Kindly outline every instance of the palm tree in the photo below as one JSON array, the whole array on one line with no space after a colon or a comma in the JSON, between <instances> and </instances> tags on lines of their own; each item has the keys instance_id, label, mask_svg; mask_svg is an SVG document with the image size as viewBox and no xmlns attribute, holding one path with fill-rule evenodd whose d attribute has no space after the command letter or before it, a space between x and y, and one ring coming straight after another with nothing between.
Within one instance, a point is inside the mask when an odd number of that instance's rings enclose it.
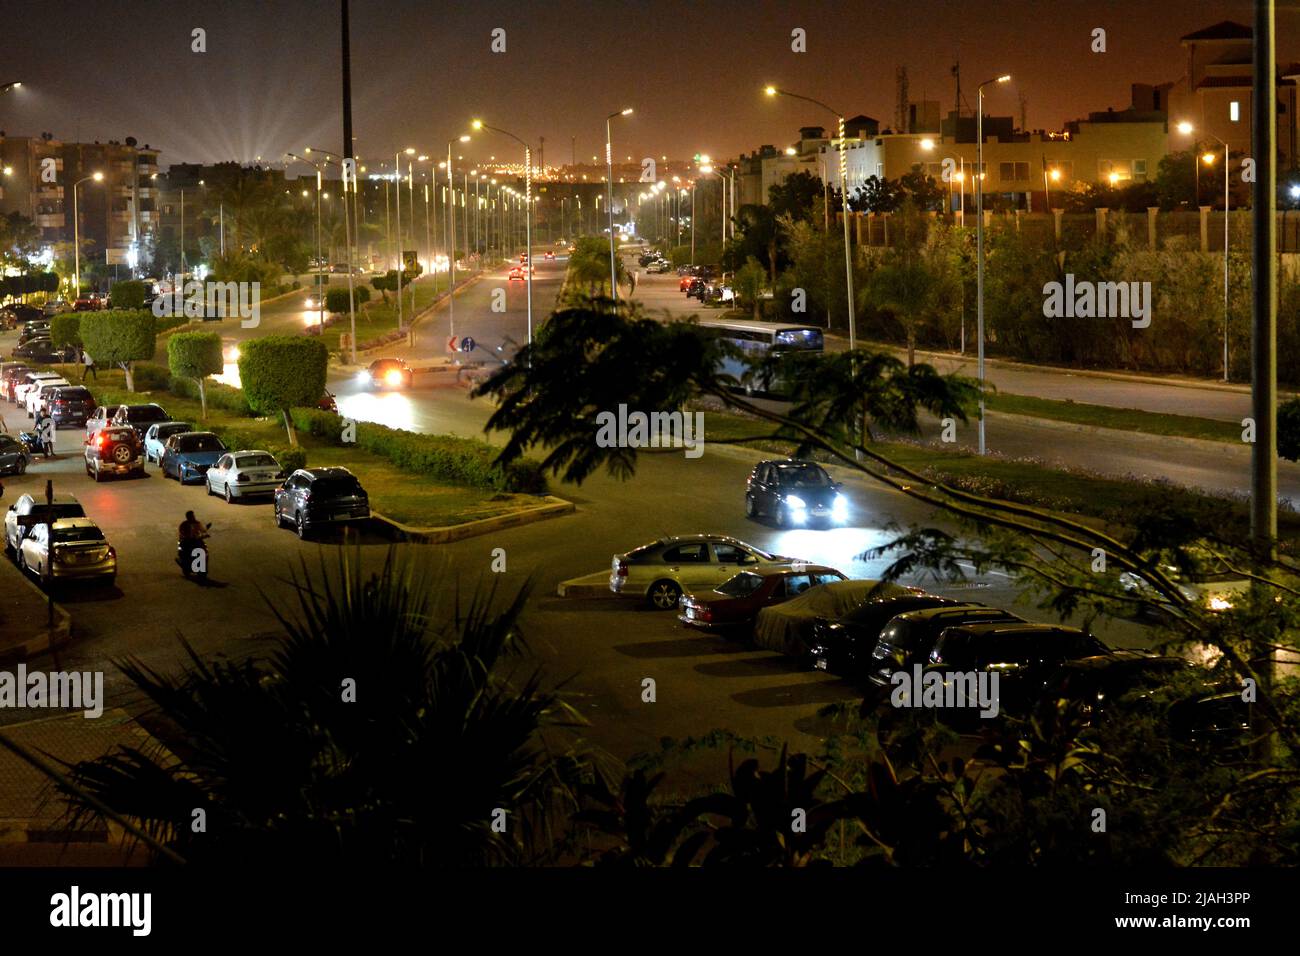
<instances>
[{"instance_id":1,"label":"palm tree","mask_svg":"<svg viewBox=\"0 0 1300 956\"><path fill-rule=\"evenodd\" d=\"M291 609L267 600L288 636L268 660L205 662L186 644L189 663L179 676L163 675L135 658L117 664L158 709L157 747L125 748L72 767L60 791L74 826L99 821L104 805L188 861L254 865L318 863L469 865L545 862L559 845L551 825L558 810L570 810L588 759L561 730L580 720L532 671L516 684L498 676L499 665L521 649L518 619L528 593L527 585L498 610L491 594L476 593L466 606L434 607L432 575L390 550L379 572L363 573L360 548L340 553L338 567L310 578L305 565L293 576ZM206 832L194 832L201 809Z\"/></svg>"}]
</instances>

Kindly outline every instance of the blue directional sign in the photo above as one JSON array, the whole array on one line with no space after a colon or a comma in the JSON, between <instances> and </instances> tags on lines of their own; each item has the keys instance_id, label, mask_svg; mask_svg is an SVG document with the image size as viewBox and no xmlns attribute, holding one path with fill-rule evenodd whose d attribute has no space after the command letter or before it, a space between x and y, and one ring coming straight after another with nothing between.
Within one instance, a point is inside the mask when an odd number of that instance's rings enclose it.
<instances>
[{"instance_id":1,"label":"blue directional sign","mask_svg":"<svg viewBox=\"0 0 1300 956\"><path fill-rule=\"evenodd\" d=\"M476 344L473 338L468 336L463 336L459 345L462 352L470 352L474 350Z\"/></svg>"}]
</instances>

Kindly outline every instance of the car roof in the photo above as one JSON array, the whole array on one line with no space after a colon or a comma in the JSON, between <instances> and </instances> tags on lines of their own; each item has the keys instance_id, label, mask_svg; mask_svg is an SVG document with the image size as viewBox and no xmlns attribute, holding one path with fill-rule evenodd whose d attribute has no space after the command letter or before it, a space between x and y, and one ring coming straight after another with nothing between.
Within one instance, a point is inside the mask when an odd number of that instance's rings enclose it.
<instances>
[{"instance_id":1,"label":"car roof","mask_svg":"<svg viewBox=\"0 0 1300 956\"><path fill-rule=\"evenodd\" d=\"M169 420L151 424L151 430L156 428L160 430L169 426L181 426L192 430L193 428L192 424L187 422L176 420Z\"/></svg>"},{"instance_id":2,"label":"car roof","mask_svg":"<svg viewBox=\"0 0 1300 956\"><path fill-rule=\"evenodd\" d=\"M1117 649L1113 654L1092 656L1063 662L1063 669L1091 672L1140 669L1148 667L1167 668L1196 666L1184 658L1167 655L1160 655L1129 649Z\"/></svg>"},{"instance_id":3,"label":"car roof","mask_svg":"<svg viewBox=\"0 0 1300 956\"><path fill-rule=\"evenodd\" d=\"M843 574L837 569L826 565L805 563L797 567L790 565L772 565L746 570L765 577L788 576L806 573L828 573Z\"/></svg>"},{"instance_id":4,"label":"car roof","mask_svg":"<svg viewBox=\"0 0 1300 956\"><path fill-rule=\"evenodd\" d=\"M355 477L351 471L346 468L341 466L330 466L328 467L318 467L303 469L299 469L298 473L305 475L314 480L319 478L342 477Z\"/></svg>"},{"instance_id":5,"label":"car roof","mask_svg":"<svg viewBox=\"0 0 1300 956\"><path fill-rule=\"evenodd\" d=\"M992 634L1036 634L1041 636L1052 635L1069 635L1073 636L1082 634L1090 636L1089 632L1072 626L1026 622L986 622L955 626L950 630L959 631L977 637Z\"/></svg>"},{"instance_id":6,"label":"car roof","mask_svg":"<svg viewBox=\"0 0 1300 956\"><path fill-rule=\"evenodd\" d=\"M80 504L79 500L73 495L67 494L54 494L52 503L55 505L66 504ZM15 504L22 504L25 500L35 504L45 504L33 494L22 494Z\"/></svg>"},{"instance_id":7,"label":"car roof","mask_svg":"<svg viewBox=\"0 0 1300 956\"><path fill-rule=\"evenodd\" d=\"M962 616L974 613L979 615L992 614L1010 615L1010 612L980 604L971 602L915 610L896 616L908 622L924 622L947 616Z\"/></svg>"},{"instance_id":8,"label":"car roof","mask_svg":"<svg viewBox=\"0 0 1300 956\"><path fill-rule=\"evenodd\" d=\"M98 528L94 520L88 517L72 517L59 519L54 522L52 526L55 531L76 528Z\"/></svg>"},{"instance_id":9,"label":"car roof","mask_svg":"<svg viewBox=\"0 0 1300 956\"><path fill-rule=\"evenodd\" d=\"M118 405L119 409L126 409L129 413L130 411L156 408L162 411L162 407L156 403L143 403L141 404Z\"/></svg>"}]
</instances>

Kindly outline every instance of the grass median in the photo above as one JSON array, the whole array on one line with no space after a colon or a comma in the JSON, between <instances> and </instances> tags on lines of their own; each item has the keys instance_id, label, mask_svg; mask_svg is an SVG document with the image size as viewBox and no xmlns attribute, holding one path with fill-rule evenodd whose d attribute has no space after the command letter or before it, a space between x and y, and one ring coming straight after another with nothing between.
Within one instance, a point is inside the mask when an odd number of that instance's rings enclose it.
<instances>
[{"instance_id":1,"label":"grass median","mask_svg":"<svg viewBox=\"0 0 1300 956\"><path fill-rule=\"evenodd\" d=\"M1236 422L1107 406L994 392L986 400L986 407L992 411L1130 432L1175 437L1184 437L1222 442L1241 443L1243 426Z\"/></svg>"},{"instance_id":2,"label":"grass median","mask_svg":"<svg viewBox=\"0 0 1300 956\"><path fill-rule=\"evenodd\" d=\"M383 456L352 445L339 445L301 430L297 438L310 466L343 466L353 472L367 490L373 509L403 524L415 527L444 527L511 513L539 504L536 496L433 479L427 475L405 470ZM209 385L208 419L202 420L199 400L180 396L161 386L127 393L121 371L106 371L88 384L100 404L156 402L164 407L172 419L190 422L198 429L215 431L231 448L260 448L282 456L288 446L287 434L280 418L246 416L215 405L215 393L223 389Z\"/></svg>"}]
</instances>

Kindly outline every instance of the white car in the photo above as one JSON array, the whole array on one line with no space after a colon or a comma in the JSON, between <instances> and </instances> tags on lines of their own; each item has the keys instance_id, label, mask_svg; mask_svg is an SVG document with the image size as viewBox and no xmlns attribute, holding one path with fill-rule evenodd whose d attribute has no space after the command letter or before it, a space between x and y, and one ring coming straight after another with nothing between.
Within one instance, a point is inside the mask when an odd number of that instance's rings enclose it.
<instances>
[{"instance_id":1,"label":"white car","mask_svg":"<svg viewBox=\"0 0 1300 956\"><path fill-rule=\"evenodd\" d=\"M193 426L186 422L174 421L167 421L153 424L148 427L145 435L144 444L145 460L160 464L166 441L171 435L193 431Z\"/></svg>"},{"instance_id":2,"label":"white car","mask_svg":"<svg viewBox=\"0 0 1300 956\"><path fill-rule=\"evenodd\" d=\"M48 512L49 516L57 520L67 518L86 517L83 507L74 496L63 494L55 495L51 506L46 506L43 495L39 498L29 494L23 494L6 511L4 520L5 550L15 555L21 540L25 537L28 530L20 527L18 519L35 511Z\"/></svg>"},{"instance_id":3,"label":"white car","mask_svg":"<svg viewBox=\"0 0 1300 956\"><path fill-rule=\"evenodd\" d=\"M660 610L670 610L676 607L681 594L716 588L744 568L794 564L798 559L772 554L734 538L722 535L687 535L668 537L613 557L609 589L616 594L644 597L651 606Z\"/></svg>"},{"instance_id":4,"label":"white car","mask_svg":"<svg viewBox=\"0 0 1300 956\"><path fill-rule=\"evenodd\" d=\"M72 384L63 378L58 378L50 380L42 381L39 386L29 390L25 396L25 405L29 416L34 417L37 412L43 408L48 409L49 402L54 388L67 387Z\"/></svg>"},{"instance_id":5,"label":"white car","mask_svg":"<svg viewBox=\"0 0 1300 956\"><path fill-rule=\"evenodd\" d=\"M63 378L59 373L49 372L29 372L16 385L14 391L14 399L16 404L22 407L26 407L25 399L29 391L46 382Z\"/></svg>"},{"instance_id":6,"label":"white car","mask_svg":"<svg viewBox=\"0 0 1300 956\"><path fill-rule=\"evenodd\" d=\"M206 473L206 487L209 495L221 494L229 504L235 499L255 495L272 494L284 478L284 472L274 457L268 452L260 450L241 450L224 454Z\"/></svg>"}]
</instances>

